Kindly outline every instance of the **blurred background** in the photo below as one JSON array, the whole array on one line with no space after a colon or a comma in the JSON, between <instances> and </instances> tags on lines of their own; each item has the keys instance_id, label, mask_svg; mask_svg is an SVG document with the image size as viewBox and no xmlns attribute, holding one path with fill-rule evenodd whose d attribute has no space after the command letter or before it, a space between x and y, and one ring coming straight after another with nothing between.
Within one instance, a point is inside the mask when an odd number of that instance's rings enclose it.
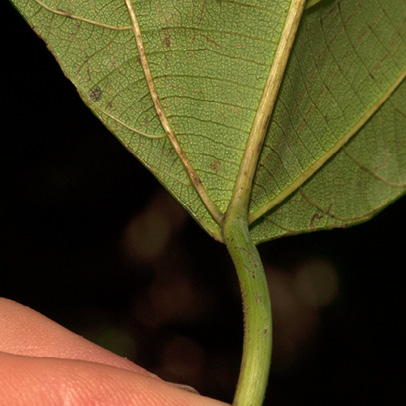
<instances>
[{"instance_id":1,"label":"blurred background","mask_svg":"<svg viewBox=\"0 0 406 406\"><path fill-rule=\"evenodd\" d=\"M239 370L242 340L242 317L239 289L234 270L224 246L210 239L140 163L126 151L82 103L75 89L63 75L51 54L12 7L3 1L2 70L1 103L2 122L1 149L1 224L0 295L30 306L79 334L136 362L167 380L193 386L202 394L231 402ZM406 199L400 199L369 222L350 229L336 230L280 239L259 246L269 278L274 317L274 343L273 361L266 405L365 405L369 404L400 405L406 401L403 377L405 332L403 275L406 270L405 259Z\"/></svg>"}]
</instances>

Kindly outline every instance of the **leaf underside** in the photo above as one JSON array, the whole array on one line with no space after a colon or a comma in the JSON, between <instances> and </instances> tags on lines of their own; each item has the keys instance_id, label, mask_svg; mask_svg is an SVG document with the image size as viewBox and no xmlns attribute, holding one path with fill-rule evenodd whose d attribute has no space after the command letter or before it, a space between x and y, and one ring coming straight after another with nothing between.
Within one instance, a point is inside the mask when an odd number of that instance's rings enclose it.
<instances>
[{"instance_id":1,"label":"leaf underside","mask_svg":"<svg viewBox=\"0 0 406 406\"><path fill-rule=\"evenodd\" d=\"M406 189L406 38L406 0L324 0L305 11L280 90L257 168L250 205L251 234L256 243L286 235L349 225L363 221L403 194ZM223 213L227 209L251 128L288 12L290 0L250 0L242 2L230 0L132 1L156 92L175 136L214 205ZM220 228L201 200L163 128L147 83L125 0L11 0L46 43L57 59L66 75L75 85L84 101L129 150L143 162L175 197L210 234L221 241Z\"/></svg>"}]
</instances>

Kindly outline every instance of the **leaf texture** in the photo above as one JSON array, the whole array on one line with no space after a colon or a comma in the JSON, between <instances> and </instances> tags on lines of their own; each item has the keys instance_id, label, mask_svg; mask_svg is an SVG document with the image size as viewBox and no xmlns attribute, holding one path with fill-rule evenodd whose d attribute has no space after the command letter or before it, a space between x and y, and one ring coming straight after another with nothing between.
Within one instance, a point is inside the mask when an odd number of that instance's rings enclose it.
<instances>
[{"instance_id":1,"label":"leaf texture","mask_svg":"<svg viewBox=\"0 0 406 406\"><path fill-rule=\"evenodd\" d=\"M405 107L406 37L405 0L349 0L333 1L323 0L307 10L303 17L273 114L257 170L250 207L251 233L256 243L285 235L352 224L366 219L406 191L406 136ZM129 2L140 27L143 45L156 92L173 133L214 206L224 213L229 203L255 115L282 32L290 4L289 0L260 1L206 0L145 0ZM197 193L195 187L167 136L148 83L126 0L11 0L55 55L67 77L74 83L84 101L129 150L141 160L205 229L217 239L221 239L220 228Z\"/></svg>"},{"instance_id":2,"label":"leaf texture","mask_svg":"<svg viewBox=\"0 0 406 406\"><path fill-rule=\"evenodd\" d=\"M282 235L349 225L365 220L404 193L406 188L406 89L405 85L406 63L406 24L405 16L406 4L403 0L386 2L358 1L323 2L305 14L282 86L279 99L261 157L251 204L251 219L256 221L251 228L255 241L262 241Z\"/></svg>"}]
</instances>

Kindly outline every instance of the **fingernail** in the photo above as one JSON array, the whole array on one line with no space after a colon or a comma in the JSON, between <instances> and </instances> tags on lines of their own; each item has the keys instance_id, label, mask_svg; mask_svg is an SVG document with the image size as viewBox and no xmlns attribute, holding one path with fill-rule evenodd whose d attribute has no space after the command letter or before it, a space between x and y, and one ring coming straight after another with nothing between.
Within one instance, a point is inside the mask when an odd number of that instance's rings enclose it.
<instances>
[{"instance_id":1,"label":"fingernail","mask_svg":"<svg viewBox=\"0 0 406 406\"><path fill-rule=\"evenodd\" d=\"M192 393L200 395L199 394L199 392L195 389L192 387L188 385L181 384L169 382L168 383L178 388Z\"/></svg>"}]
</instances>

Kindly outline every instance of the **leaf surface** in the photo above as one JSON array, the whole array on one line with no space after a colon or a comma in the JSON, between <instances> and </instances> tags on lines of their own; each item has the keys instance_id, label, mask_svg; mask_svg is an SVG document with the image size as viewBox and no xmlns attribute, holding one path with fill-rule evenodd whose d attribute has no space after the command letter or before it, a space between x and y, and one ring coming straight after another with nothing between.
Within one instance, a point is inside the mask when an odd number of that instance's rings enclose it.
<instances>
[{"instance_id":1,"label":"leaf surface","mask_svg":"<svg viewBox=\"0 0 406 406\"><path fill-rule=\"evenodd\" d=\"M221 241L220 227L212 211L224 213L229 204L247 142L288 13L291 1L176 0L137 1L121 0L11 0L29 23L44 40L59 62L66 75L75 85L84 101L129 150L138 157L206 230ZM284 235L353 224L364 220L404 193L406 188L406 120L405 116L406 28L405 0L348 0L334 1L324 0L305 11L289 61L259 161L250 204L251 234L256 243ZM184 156L179 155L170 140L162 116L167 119L167 124ZM214 209L210 212L195 187L200 185ZM134 20L139 25L140 39L136 34ZM185 169L185 161L191 166L192 174ZM150 81L145 70L146 64L151 73Z\"/></svg>"},{"instance_id":2,"label":"leaf surface","mask_svg":"<svg viewBox=\"0 0 406 406\"><path fill-rule=\"evenodd\" d=\"M406 2L402 0L384 1L366 0L323 2L307 11L303 19L284 80L258 168L251 204L252 231L254 240L261 241L283 235L353 224L363 221L403 194L406 188L406 60Z\"/></svg>"}]
</instances>

